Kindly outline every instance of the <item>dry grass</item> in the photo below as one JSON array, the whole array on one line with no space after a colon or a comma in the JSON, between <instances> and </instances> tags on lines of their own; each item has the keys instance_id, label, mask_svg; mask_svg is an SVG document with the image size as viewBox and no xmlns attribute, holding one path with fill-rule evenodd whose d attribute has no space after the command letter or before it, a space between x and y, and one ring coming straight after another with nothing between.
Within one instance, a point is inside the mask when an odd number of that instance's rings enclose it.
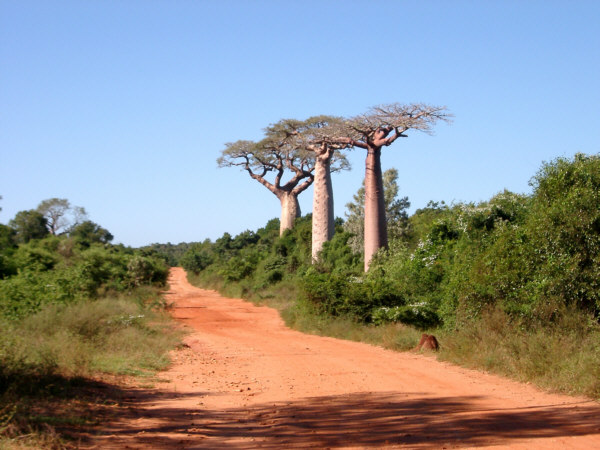
<instances>
[{"instance_id":1,"label":"dry grass","mask_svg":"<svg viewBox=\"0 0 600 450\"><path fill-rule=\"evenodd\" d=\"M523 382L531 382L545 389L570 394L578 394L600 399L600 326L593 318L579 311L565 309L553 324L524 324L510 320L501 310L486 311L479 320L452 332L441 332L440 339L443 343L440 358L465 366L486 370L504 375Z\"/></svg>"},{"instance_id":2,"label":"dry grass","mask_svg":"<svg viewBox=\"0 0 600 450\"><path fill-rule=\"evenodd\" d=\"M71 398L74 387L101 373L150 376L170 363L166 354L180 341L180 332L171 327L170 318L161 311L148 305L158 305L156 293L143 292L128 296L118 296L64 306L50 306L36 314L15 322L3 321L0 325L0 448L63 448L67 445L54 430L58 420L66 420L75 426L82 417L47 414L36 415L32 412L36 405L52 399L59 407Z\"/></svg>"}]
</instances>

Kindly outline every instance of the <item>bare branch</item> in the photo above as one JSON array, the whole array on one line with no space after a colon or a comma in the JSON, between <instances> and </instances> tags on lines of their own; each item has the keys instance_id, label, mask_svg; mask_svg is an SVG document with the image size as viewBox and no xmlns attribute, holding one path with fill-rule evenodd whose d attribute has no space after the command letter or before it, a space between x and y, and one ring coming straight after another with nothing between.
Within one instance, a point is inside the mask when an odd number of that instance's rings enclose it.
<instances>
[{"instance_id":1,"label":"bare branch","mask_svg":"<svg viewBox=\"0 0 600 450\"><path fill-rule=\"evenodd\" d=\"M452 117L445 107L431 106L423 104L415 104L403 105L395 103L373 107L365 114L354 117L348 121L346 127L349 133L357 133L361 137L353 139L363 144L379 147L389 145L399 137L406 137L403 133L411 129L431 134L435 123L439 121L450 122ZM392 130L396 132L395 136L387 137Z\"/></svg>"},{"instance_id":2,"label":"bare branch","mask_svg":"<svg viewBox=\"0 0 600 450\"><path fill-rule=\"evenodd\" d=\"M314 181L314 177L311 173L311 177L309 178L304 182L295 188L292 192L297 195L301 193L307 189L313 182Z\"/></svg>"}]
</instances>

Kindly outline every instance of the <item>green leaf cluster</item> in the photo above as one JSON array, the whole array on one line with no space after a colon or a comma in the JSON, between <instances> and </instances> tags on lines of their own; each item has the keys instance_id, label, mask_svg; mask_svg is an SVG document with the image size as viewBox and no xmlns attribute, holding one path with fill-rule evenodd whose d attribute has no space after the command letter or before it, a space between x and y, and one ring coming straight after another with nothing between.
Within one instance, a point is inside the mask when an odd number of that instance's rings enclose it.
<instances>
[{"instance_id":1,"label":"green leaf cluster","mask_svg":"<svg viewBox=\"0 0 600 450\"><path fill-rule=\"evenodd\" d=\"M438 210L433 214L429 211L418 212L410 219L418 223L423 233L413 249L392 249L377 256L375 267L395 283L397 290L413 301L423 302L437 311L446 326L455 327L467 320L479 317L482 311L490 307L499 307L509 315L532 324L554 322L564 309L573 305L598 317L600 307L600 157L577 155L571 160L560 158L544 165L532 180L533 194L526 196L505 191L480 204L458 204ZM424 223L422 214L428 214L433 220Z\"/></svg>"},{"instance_id":2,"label":"green leaf cluster","mask_svg":"<svg viewBox=\"0 0 600 450\"><path fill-rule=\"evenodd\" d=\"M107 243L113 237L104 229L91 222L84 222L72 230L72 234L56 236L47 234L39 240L32 237L25 242L18 239L18 233L10 227L5 226L1 229L0 240L0 317L19 319L41 310L47 305L69 304L100 297L108 291L123 292L144 285L164 285L168 274L168 267L162 259L150 253L114 245Z\"/></svg>"}]
</instances>

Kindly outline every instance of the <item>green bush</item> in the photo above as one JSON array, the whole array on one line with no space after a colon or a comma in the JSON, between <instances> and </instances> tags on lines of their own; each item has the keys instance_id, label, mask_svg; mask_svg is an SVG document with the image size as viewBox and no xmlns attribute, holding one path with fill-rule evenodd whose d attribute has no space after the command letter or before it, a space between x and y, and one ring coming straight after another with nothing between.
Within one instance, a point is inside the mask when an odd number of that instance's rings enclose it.
<instances>
[{"instance_id":1,"label":"green bush","mask_svg":"<svg viewBox=\"0 0 600 450\"><path fill-rule=\"evenodd\" d=\"M137 287L144 285L149 285L153 284L164 285L168 277L169 269L165 262L159 259L146 257L139 255L135 255L127 261L127 278L130 286Z\"/></svg>"},{"instance_id":2,"label":"green bush","mask_svg":"<svg viewBox=\"0 0 600 450\"><path fill-rule=\"evenodd\" d=\"M181 257L179 263L184 269L191 272L198 273L206 268L215 261L210 248L210 243L204 243L202 244L193 244Z\"/></svg>"},{"instance_id":3,"label":"green bush","mask_svg":"<svg viewBox=\"0 0 600 450\"><path fill-rule=\"evenodd\" d=\"M382 278L372 278L350 277L346 275L319 273L310 269L304 276L302 282L302 291L307 300L312 303L319 312L334 316L342 316L346 315L361 321L370 321L373 308L380 306L391 306L403 304L406 300L398 295L394 288L393 284Z\"/></svg>"},{"instance_id":4,"label":"green bush","mask_svg":"<svg viewBox=\"0 0 600 450\"><path fill-rule=\"evenodd\" d=\"M375 325L380 325L392 322L400 322L421 329L431 328L439 325L440 319L435 310L423 302L403 306L383 307L376 308L371 312L372 320Z\"/></svg>"},{"instance_id":5,"label":"green bush","mask_svg":"<svg viewBox=\"0 0 600 450\"><path fill-rule=\"evenodd\" d=\"M98 296L101 292L114 291L121 291L147 284L165 285L169 269L161 258L143 256L139 253L104 244L92 244L88 247L76 248L70 238L52 236L41 240L33 240L19 245L8 262L18 271L0 280L0 316L17 319L38 311L46 304L67 304Z\"/></svg>"},{"instance_id":6,"label":"green bush","mask_svg":"<svg viewBox=\"0 0 600 450\"><path fill-rule=\"evenodd\" d=\"M564 298L567 303L572 303L600 315L600 156L586 156L578 153L572 161L564 158L560 158L543 166L530 183L534 188L532 213L527 226L532 240L536 241L539 248L540 278L548 279L542 290L543 296Z\"/></svg>"}]
</instances>

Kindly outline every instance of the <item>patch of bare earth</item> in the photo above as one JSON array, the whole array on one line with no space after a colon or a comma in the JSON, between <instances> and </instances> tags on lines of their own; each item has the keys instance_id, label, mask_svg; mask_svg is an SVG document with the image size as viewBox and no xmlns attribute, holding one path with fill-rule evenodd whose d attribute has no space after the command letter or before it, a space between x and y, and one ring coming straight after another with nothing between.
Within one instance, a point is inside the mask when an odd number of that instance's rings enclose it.
<instances>
[{"instance_id":1,"label":"patch of bare earth","mask_svg":"<svg viewBox=\"0 0 600 450\"><path fill-rule=\"evenodd\" d=\"M585 449L600 448L600 405L587 399L548 394L531 387L494 376L442 363L430 357L409 353L398 353L363 344L307 335L286 328L275 310L256 306L242 300L223 298L215 292L196 288L188 284L183 269L172 269L168 300L174 303L173 316L194 330L186 339L187 346L174 352L172 368L159 375L165 381L154 388L132 388L102 426L84 441L87 448L190 448L462 448L492 446L502 448L576 448Z\"/></svg>"}]
</instances>

